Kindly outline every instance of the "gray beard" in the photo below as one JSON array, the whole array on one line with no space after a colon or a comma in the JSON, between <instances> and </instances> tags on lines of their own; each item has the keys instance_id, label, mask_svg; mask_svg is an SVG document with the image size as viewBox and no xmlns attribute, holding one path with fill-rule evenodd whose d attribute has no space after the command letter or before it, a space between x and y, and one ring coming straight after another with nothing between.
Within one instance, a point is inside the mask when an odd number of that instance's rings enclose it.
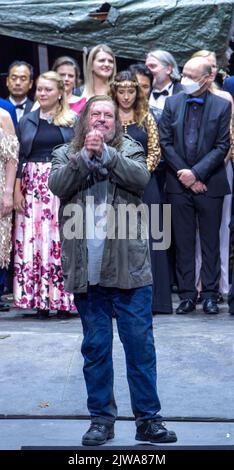
<instances>
[{"instance_id":1,"label":"gray beard","mask_svg":"<svg viewBox=\"0 0 234 470\"><path fill-rule=\"evenodd\" d=\"M111 130L104 136L104 139L105 143L109 143L110 142L114 139L115 135L115 129Z\"/></svg>"}]
</instances>

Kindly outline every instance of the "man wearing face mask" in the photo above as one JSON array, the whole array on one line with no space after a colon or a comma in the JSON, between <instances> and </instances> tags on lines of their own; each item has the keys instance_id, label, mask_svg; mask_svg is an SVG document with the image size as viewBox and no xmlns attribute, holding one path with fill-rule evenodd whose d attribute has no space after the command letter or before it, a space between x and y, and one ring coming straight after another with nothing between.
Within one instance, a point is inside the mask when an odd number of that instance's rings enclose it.
<instances>
[{"instance_id":1,"label":"man wearing face mask","mask_svg":"<svg viewBox=\"0 0 234 470\"><path fill-rule=\"evenodd\" d=\"M176 269L181 302L176 311L177 314L185 314L194 310L196 301L197 293L195 285L195 253L196 221L198 221L201 240L202 256L202 265L201 272L203 309L206 314L215 314L219 313L217 302L220 272L219 234L224 196L230 192L224 165L224 160L230 146L230 130L231 104L226 100L208 91L210 83L211 68L203 57L197 57L190 60L184 65L182 83L184 92L169 98L166 102L160 124L160 139L163 155L167 163L166 187L172 211L172 224L176 247Z\"/></svg>"}]
</instances>

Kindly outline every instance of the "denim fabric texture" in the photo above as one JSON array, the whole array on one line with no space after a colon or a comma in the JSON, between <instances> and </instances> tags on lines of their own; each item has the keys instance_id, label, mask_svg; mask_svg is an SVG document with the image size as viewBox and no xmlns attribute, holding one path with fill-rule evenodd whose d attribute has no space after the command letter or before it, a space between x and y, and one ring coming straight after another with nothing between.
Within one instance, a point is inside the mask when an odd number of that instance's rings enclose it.
<instances>
[{"instance_id":1,"label":"denim fabric texture","mask_svg":"<svg viewBox=\"0 0 234 470\"><path fill-rule=\"evenodd\" d=\"M92 422L106 424L113 424L117 415L117 408L113 392L113 381L114 377L112 355L113 327L113 311L115 314L118 332L125 351L127 371L127 376L130 392L132 410L135 417L137 426L146 420L152 419L161 420L161 416L157 414L161 407L156 388L156 357L154 345L151 308L152 300L152 287L148 286L131 289L106 288L98 285L88 287L88 294L75 294L74 299L82 321L84 337L81 350L84 358L84 374L88 395L88 407Z\"/></svg>"}]
</instances>

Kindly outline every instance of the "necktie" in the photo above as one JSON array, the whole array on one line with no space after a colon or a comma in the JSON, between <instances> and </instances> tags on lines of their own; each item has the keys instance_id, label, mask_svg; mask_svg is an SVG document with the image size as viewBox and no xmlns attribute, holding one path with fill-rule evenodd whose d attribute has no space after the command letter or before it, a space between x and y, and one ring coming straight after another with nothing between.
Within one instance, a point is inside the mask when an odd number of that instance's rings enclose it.
<instances>
[{"instance_id":1,"label":"necktie","mask_svg":"<svg viewBox=\"0 0 234 470\"><path fill-rule=\"evenodd\" d=\"M155 100L159 98L159 96L164 95L164 96L168 96L169 94L168 90L164 90L159 92L153 91L153 96Z\"/></svg>"},{"instance_id":2,"label":"necktie","mask_svg":"<svg viewBox=\"0 0 234 470\"><path fill-rule=\"evenodd\" d=\"M190 97L192 98L189 98L185 101L188 103L194 103L202 105L204 104L204 99L202 98Z\"/></svg>"},{"instance_id":3,"label":"necktie","mask_svg":"<svg viewBox=\"0 0 234 470\"><path fill-rule=\"evenodd\" d=\"M19 104L15 105L15 109L20 109L24 110L25 104L26 103L21 103L23 104Z\"/></svg>"}]
</instances>

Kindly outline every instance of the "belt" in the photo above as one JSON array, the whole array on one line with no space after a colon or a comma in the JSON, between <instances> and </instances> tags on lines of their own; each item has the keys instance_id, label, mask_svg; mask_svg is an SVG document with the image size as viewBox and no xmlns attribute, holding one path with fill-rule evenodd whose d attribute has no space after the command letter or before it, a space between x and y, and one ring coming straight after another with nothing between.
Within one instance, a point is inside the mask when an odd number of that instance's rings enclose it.
<instances>
[{"instance_id":1,"label":"belt","mask_svg":"<svg viewBox=\"0 0 234 470\"><path fill-rule=\"evenodd\" d=\"M29 157L25 163L29 162L33 162L37 163L40 162L44 163L53 161L51 156L38 156L36 157Z\"/></svg>"}]
</instances>

